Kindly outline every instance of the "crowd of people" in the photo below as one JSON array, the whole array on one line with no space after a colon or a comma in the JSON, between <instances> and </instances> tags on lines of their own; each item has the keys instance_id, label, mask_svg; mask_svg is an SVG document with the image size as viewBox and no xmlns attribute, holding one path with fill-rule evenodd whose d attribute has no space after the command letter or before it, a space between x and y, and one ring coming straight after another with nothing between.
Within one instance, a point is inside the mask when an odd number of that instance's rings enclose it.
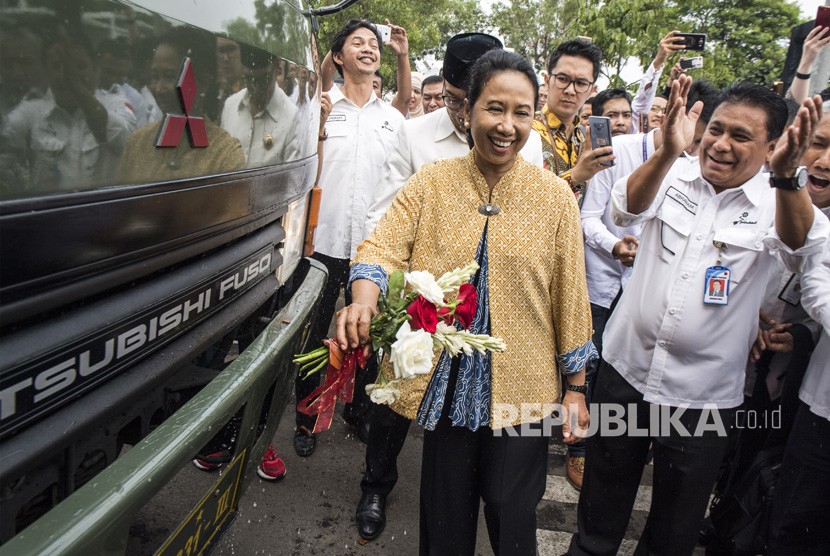
<instances>
[{"instance_id":1,"label":"crowd of people","mask_svg":"<svg viewBox=\"0 0 830 556\"><path fill-rule=\"evenodd\" d=\"M440 76L405 75L411 87L405 109L385 104L371 88L384 44L371 22L352 20L340 31L329 55L344 81L327 91L333 103L321 126L322 214L315 256L331 270L314 341L325 337L341 288L347 304L336 316L337 339L343 349L357 349L368 343L369 325L393 270L416 269L439 274L475 259L481 267L472 280L481 301L471 331L502 336L509 347L506 353L436 358L433 374L402 383L400 399L389 406L355 402L343 414L368 446L356 517L359 534L369 541L382 533L386 523L386 501L398 478L397 459L413 419L425 429L421 481L420 551L424 554L473 554L481 499L492 548L496 554L533 554L536 550L536 507L544 492L548 453L544 408L559 400L568 480L579 491L578 526L569 554L616 554L626 529L644 465L653 456L653 502L638 550L658 554L689 554L695 547L720 468L734 457L736 411L745 404L744 388L762 373L773 401L785 385L798 392L801 377L788 362L804 362L801 401L792 413L781 488L768 534L770 553L820 553L830 550L827 534L819 524L827 509L830 477L828 358L823 356L830 290L819 290L826 279L830 205L830 97L809 96L810 67L827 43L830 30L819 28L808 36L799 73L787 99L759 84L739 83L722 90L674 65L665 88L658 87L670 57L683 54L685 40L675 31L666 34L633 99L624 89L596 90L602 62L602 48L584 39L563 42L553 50L541 81L530 64L487 34L464 33L448 41ZM678 410L663 429L604 434L611 418L601 407L622 406L644 424L655 408ZM607 117L613 144L591 147L589 115ZM391 372L377 362L357 381L355 400L377 372ZM404 29L392 25L399 63L406 48ZM798 315L775 313L774 302L801 309ZM780 360L772 373L756 361L768 362L774 353ZM297 439L314 438L308 426L298 428ZM506 419L500 414L506 406L523 407ZM600 432L586 435L590 423Z\"/></svg>"},{"instance_id":2,"label":"crowd of people","mask_svg":"<svg viewBox=\"0 0 830 556\"><path fill-rule=\"evenodd\" d=\"M364 389L389 367L372 359L356 381L354 398L342 415L366 444L366 466L355 516L359 534L370 541L385 530L387 498L398 480L397 460L413 420L425 428L420 495L420 550L422 554L474 554L480 501L495 554L536 554L536 507L545 492L552 403L566 448L566 477L579 494L577 526L568 554L616 554L627 528L644 466L653 457L653 500L637 553L689 555L695 547L721 468L746 469L759 449L774 441L785 447L765 541L769 554L830 554L830 532L823 522L830 509L830 94L812 70L830 54L830 29L818 26L808 34L793 83L784 97L762 84L738 83L722 89L691 77L672 57L683 56L687 44L676 30L665 34L633 97L623 88L598 89L603 49L585 38L562 42L552 50L542 74L490 34L460 33L447 42L439 75L411 72L406 30L387 21L391 37L385 44L375 24L353 19L340 28L316 74L244 43L177 32L162 36L147 50L145 87L125 82L121 47L106 40L96 47L62 31L46 39L24 29L2 31L31 58L12 91L4 79L1 149L4 195L71 189L100 182L135 183L260 167L312 156L316 146L297 140L318 133L320 211L313 255L329 272L309 346L326 339L333 318L342 349L361 349L392 271L411 269L441 274L475 259L480 268L472 279L479 301L472 332L502 337L509 348L502 354L438 355L433 372L402 384L400 399L391 405L372 404ZM741 407L785 410L783 424L774 431L739 431ZM316 452L314 418L297 411L293 449L304 458ZM168 115L185 113L191 141L167 151L156 149L169 131ZM186 57L216 62L193 66L203 91L188 102L177 86ZM390 103L384 100L380 63L385 47L395 54L397 86ZM279 480L287 471L278 451L270 446L258 469L262 479ZM228 462L228 448L198 454L193 464L210 471ZM591 141L592 116L607 118L611 145ZM320 383L318 376L295 380L297 402L307 397ZM602 408L621 407L629 427L612 432L620 417ZM211 155L199 150L202 129ZM341 294L346 306L334 315Z\"/></svg>"}]
</instances>

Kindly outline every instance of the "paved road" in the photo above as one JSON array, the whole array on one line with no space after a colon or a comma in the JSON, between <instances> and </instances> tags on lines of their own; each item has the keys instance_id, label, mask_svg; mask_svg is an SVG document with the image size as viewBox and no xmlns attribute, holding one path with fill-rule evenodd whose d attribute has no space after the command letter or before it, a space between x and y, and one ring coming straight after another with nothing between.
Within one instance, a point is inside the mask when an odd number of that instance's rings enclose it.
<instances>
[{"instance_id":1,"label":"paved road","mask_svg":"<svg viewBox=\"0 0 830 556\"><path fill-rule=\"evenodd\" d=\"M300 458L293 452L293 406L288 406L275 436L275 444L287 463L287 477L276 484L255 478L241 500L239 516L219 542L213 554L220 556L243 555L308 555L413 556L418 553L418 495L420 475L420 457L423 435L419 427L412 427L399 461L399 482L388 500L388 526L379 539L360 546L354 518L355 507L360 496L359 482L363 472L365 447L354 435L350 427L337 418L329 431L318 436L318 448L310 458ZM218 474L201 472L190 467L182 472L174 485L147 507L133 523L129 556L153 553L170 533L169 524L182 520L216 479ZM565 480L564 446L554 438L551 442L546 492L537 510L539 551L540 556L552 556L564 553L576 528L576 508L579 494ZM644 473L629 528L620 550L623 555L632 554L646 518L651 499L651 466ZM479 520L477 554L492 556L482 514Z\"/></svg>"},{"instance_id":2,"label":"paved road","mask_svg":"<svg viewBox=\"0 0 830 556\"><path fill-rule=\"evenodd\" d=\"M288 466L286 478L274 483L255 478L241 499L238 517L216 546L213 554L219 556L280 555L306 555L413 556L418 554L419 486L423 433L420 427L412 426L399 460L399 482L388 500L386 530L374 541L360 546L354 515L360 495L360 481L365 465L365 445L358 440L349 426L336 417L330 430L318 436L317 450L310 458L300 458L293 451L294 405L288 403L273 442ZM205 473L189 467L133 521L127 556L136 556L153 553L171 533L170 526L183 520L217 478L217 473ZM546 493L537 510L539 556L551 556L564 554L576 529L576 509L579 493L565 480L564 447L558 439L551 439ZM651 499L651 469L649 465L644 472L628 531L620 549L622 555L632 554L646 519ZM482 511L479 517L477 555L492 556ZM694 554L704 554L701 547ZM343 304L342 295L337 308Z\"/></svg>"}]
</instances>

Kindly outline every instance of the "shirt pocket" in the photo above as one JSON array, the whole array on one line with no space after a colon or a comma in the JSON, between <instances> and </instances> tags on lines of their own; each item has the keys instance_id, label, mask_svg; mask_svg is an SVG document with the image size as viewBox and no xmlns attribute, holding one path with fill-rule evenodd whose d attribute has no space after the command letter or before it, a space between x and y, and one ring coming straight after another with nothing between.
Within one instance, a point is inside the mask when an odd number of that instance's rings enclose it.
<instances>
[{"instance_id":1,"label":"shirt pocket","mask_svg":"<svg viewBox=\"0 0 830 556\"><path fill-rule=\"evenodd\" d=\"M337 160L349 160L353 158L354 152L354 144L350 149L348 143L357 139L353 134L350 138L349 123L344 115L340 114L334 114L330 116L325 125L325 130L327 139L323 146L323 152L324 160L334 161Z\"/></svg>"},{"instance_id":2,"label":"shirt pocket","mask_svg":"<svg viewBox=\"0 0 830 556\"><path fill-rule=\"evenodd\" d=\"M754 228L723 228L715 231L713 239L715 243L724 243L721 253L721 265L730 269L730 281L737 284L742 282L760 254L764 251L764 239L767 235L767 230Z\"/></svg>"},{"instance_id":3,"label":"shirt pocket","mask_svg":"<svg viewBox=\"0 0 830 556\"><path fill-rule=\"evenodd\" d=\"M675 255L682 253L694 226L695 215L679 205L671 199L666 199L656 216L660 221L660 240L662 247L660 255L664 261L669 262L673 260Z\"/></svg>"}]
</instances>

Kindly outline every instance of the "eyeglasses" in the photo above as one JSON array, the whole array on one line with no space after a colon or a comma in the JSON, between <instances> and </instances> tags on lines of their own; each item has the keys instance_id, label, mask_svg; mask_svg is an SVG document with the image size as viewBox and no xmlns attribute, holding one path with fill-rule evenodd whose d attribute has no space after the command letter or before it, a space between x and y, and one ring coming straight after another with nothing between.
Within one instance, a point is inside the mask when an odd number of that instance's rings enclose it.
<instances>
[{"instance_id":1,"label":"eyeglasses","mask_svg":"<svg viewBox=\"0 0 830 556\"><path fill-rule=\"evenodd\" d=\"M461 108L464 103L464 99L459 99L455 97L450 95L445 94L440 97L444 100L445 106L453 110L457 110Z\"/></svg>"},{"instance_id":2,"label":"eyeglasses","mask_svg":"<svg viewBox=\"0 0 830 556\"><path fill-rule=\"evenodd\" d=\"M650 113L659 114L661 114L665 112L665 108L656 105L652 105L650 109Z\"/></svg>"},{"instance_id":3,"label":"eyeglasses","mask_svg":"<svg viewBox=\"0 0 830 556\"><path fill-rule=\"evenodd\" d=\"M552 74L554 86L559 89L566 90L573 82L575 93L585 93L593 84L594 82L583 79L572 79L567 75L559 73L559 74Z\"/></svg>"}]
</instances>

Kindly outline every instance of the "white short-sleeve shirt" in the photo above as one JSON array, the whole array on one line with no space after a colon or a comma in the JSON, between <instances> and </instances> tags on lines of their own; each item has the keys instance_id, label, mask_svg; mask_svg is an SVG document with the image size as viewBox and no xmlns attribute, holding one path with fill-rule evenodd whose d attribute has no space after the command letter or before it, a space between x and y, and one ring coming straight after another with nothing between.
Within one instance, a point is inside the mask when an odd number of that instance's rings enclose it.
<instances>
[{"instance_id":1,"label":"white short-sleeve shirt","mask_svg":"<svg viewBox=\"0 0 830 556\"><path fill-rule=\"evenodd\" d=\"M756 336L759 310L774 256L780 256L790 271L799 271L821 254L830 232L829 220L814 208L814 222L802 247L794 252L779 240L774 227L776 192L769 187L767 174L760 172L741 186L717 194L701 176L699 166L679 159L664 180L652 205L638 216L627 212L627 178L617 181L612 192L616 223L627 226L643 222L640 245L631 278L605 330L602 356L651 403L699 409L710 403L722 409L738 406L743 400L744 371L749 350ZM714 242L724 243L719 261L731 271L727 305L704 304L707 268L717 264L719 251Z\"/></svg>"},{"instance_id":2,"label":"white short-sleeve shirt","mask_svg":"<svg viewBox=\"0 0 830 556\"><path fill-rule=\"evenodd\" d=\"M368 210L380 193L384 166L392 148L395 135L404 121L403 114L372 94L369 101L361 108L345 97L338 87L334 86L329 93L333 108L324 126L328 137L323 146L323 164L319 180L322 191L319 219L315 241L315 250L327 256L350 260L356 253L356 247L365 239L364 230Z\"/></svg>"}]
</instances>

